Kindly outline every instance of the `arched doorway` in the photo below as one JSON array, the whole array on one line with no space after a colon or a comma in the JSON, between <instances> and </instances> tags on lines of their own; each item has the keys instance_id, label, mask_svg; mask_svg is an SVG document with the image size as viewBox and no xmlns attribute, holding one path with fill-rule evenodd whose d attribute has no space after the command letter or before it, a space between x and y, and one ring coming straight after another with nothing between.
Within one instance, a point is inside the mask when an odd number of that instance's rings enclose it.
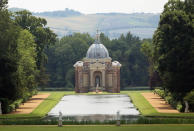
<instances>
[{"instance_id":1,"label":"arched doorway","mask_svg":"<svg viewBox=\"0 0 194 131\"><path fill-rule=\"evenodd\" d=\"M101 86L100 83L100 76L97 75L95 78L95 87L100 86Z\"/></svg>"},{"instance_id":2,"label":"arched doorway","mask_svg":"<svg viewBox=\"0 0 194 131\"><path fill-rule=\"evenodd\" d=\"M102 86L102 73L99 71L95 71L93 75L93 83L95 84L93 84L96 88L98 84L98 87Z\"/></svg>"}]
</instances>

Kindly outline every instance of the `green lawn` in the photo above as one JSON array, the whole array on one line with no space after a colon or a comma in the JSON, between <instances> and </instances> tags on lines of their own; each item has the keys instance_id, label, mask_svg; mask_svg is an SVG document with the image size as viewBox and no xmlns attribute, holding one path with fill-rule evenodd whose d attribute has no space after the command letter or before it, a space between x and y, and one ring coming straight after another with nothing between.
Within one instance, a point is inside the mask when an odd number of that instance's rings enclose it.
<instances>
[{"instance_id":1,"label":"green lawn","mask_svg":"<svg viewBox=\"0 0 194 131\"><path fill-rule=\"evenodd\" d=\"M146 115L154 114L158 113L155 108L153 108L149 102L140 94L143 92L147 92L145 91L123 91L120 93L125 93L129 95L134 105L137 107L141 114L145 116Z\"/></svg>"},{"instance_id":2,"label":"green lawn","mask_svg":"<svg viewBox=\"0 0 194 131\"><path fill-rule=\"evenodd\" d=\"M41 116L45 116L45 114L47 114L60 100L64 95L67 95L74 94L74 92L47 92L51 94L48 98L41 103L31 114L33 115L37 115L43 117Z\"/></svg>"},{"instance_id":3,"label":"green lawn","mask_svg":"<svg viewBox=\"0 0 194 131\"><path fill-rule=\"evenodd\" d=\"M135 125L123 126L117 127L113 125L111 126L90 126L86 125L88 126L65 126L61 127L53 126L0 126L0 130L3 131L27 131L25 130L32 131L68 131L193 131L194 129L194 125Z\"/></svg>"},{"instance_id":4,"label":"green lawn","mask_svg":"<svg viewBox=\"0 0 194 131\"><path fill-rule=\"evenodd\" d=\"M153 108L149 102L141 95L141 93L146 92L151 92L149 91L121 91L121 93L126 94L128 94L130 97L132 101L136 107L140 112L143 116L152 117L157 117L155 118L159 117L172 118L176 118L174 117L179 118L179 117L182 118L190 118L194 119L194 113L161 113L157 112L155 108Z\"/></svg>"}]
</instances>

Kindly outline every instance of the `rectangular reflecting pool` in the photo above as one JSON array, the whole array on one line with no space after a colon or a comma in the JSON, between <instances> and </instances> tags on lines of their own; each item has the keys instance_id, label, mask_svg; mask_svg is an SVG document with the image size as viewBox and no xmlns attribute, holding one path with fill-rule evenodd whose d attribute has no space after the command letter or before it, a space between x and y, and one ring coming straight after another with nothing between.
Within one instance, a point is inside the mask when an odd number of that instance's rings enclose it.
<instances>
[{"instance_id":1,"label":"rectangular reflecting pool","mask_svg":"<svg viewBox=\"0 0 194 131\"><path fill-rule=\"evenodd\" d=\"M139 111L135 108L128 95L119 94L117 95L68 95L64 96L61 100L48 114L49 117L57 117L59 116L59 112L62 112L63 116L63 117L70 118L74 118L78 120L114 120L116 116L117 111L119 111L121 116L121 119L128 119L133 118L140 115Z\"/></svg>"}]
</instances>

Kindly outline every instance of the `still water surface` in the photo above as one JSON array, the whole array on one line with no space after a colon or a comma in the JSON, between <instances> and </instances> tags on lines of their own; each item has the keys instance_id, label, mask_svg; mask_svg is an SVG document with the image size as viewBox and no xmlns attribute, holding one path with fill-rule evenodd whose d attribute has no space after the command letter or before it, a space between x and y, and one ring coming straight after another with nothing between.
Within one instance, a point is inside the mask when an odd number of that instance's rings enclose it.
<instances>
[{"instance_id":1,"label":"still water surface","mask_svg":"<svg viewBox=\"0 0 194 131\"><path fill-rule=\"evenodd\" d=\"M133 103L131 103L130 97L127 95L65 95L61 100L48 114L48 116L57 117L59 116L59 111L61 111L64 117L69 116L112 116L116 116L117 111L119 111L121 116L137 116L139 115L139 111L134 107Z\"/></svg>"}]
</instances>

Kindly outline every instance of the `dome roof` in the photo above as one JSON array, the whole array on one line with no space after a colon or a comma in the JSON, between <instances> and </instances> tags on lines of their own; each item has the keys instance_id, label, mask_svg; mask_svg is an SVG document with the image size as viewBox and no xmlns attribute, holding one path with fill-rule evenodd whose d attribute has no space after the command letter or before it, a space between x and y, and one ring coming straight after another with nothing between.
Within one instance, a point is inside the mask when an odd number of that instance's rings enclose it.
<instances>
[{"instance_id":1,"label":"dome roof","mask_svg":"<svg viewBox=\"0 0 194 131\"><path fill-rule=\"evenodd\" d=\"M95 59L104 58L108 58L109 56L108 50L106 48L103 44L102 45L98 39L89 47L89 48L86 55L86 58Z\"/></svg>"}]
</instances>

